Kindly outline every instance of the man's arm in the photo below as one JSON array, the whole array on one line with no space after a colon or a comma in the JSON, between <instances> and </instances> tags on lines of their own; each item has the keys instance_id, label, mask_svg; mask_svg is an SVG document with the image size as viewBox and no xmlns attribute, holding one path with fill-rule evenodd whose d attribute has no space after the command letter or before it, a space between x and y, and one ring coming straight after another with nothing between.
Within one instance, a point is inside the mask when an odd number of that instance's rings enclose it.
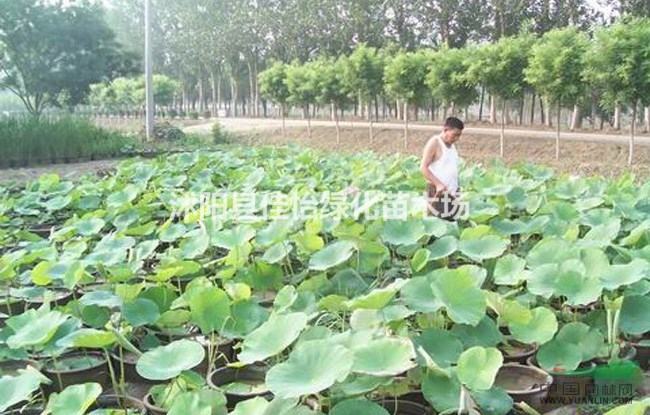
<instances>
[{"instance_id":1,"label":"man's arm","mask_svg":"<svg viewBox=\"0 0 650 415\"><path fill-rule=\"evenodd\" d=\"M420 166L421 172L427 181L435 186L437 191L440 192L446 188L444 184L433 174L431 172L428 167L432 162L436 160L440 157L439 146L438 140L433 137L427 141L425 145L422 156Z\"/></svg>"}]
</instances>

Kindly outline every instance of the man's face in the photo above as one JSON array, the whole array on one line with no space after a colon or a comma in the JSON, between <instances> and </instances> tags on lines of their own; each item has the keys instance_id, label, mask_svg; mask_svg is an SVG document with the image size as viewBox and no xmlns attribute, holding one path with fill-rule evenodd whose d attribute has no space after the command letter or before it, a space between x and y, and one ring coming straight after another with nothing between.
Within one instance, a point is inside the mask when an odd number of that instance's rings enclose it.
<instances>
[{"instance_id":1,"label":"man's face","mask_svg":"<svg viewBox=\"0 0 650 415\"><path fill-rule=\"evenodd\" d=\"M444 139L446 143L452 144L456 142L460 138L462 134L462 130L456 128L452 128L446 127L443 129L444 135Z\"/></svg>"}]
</instances>

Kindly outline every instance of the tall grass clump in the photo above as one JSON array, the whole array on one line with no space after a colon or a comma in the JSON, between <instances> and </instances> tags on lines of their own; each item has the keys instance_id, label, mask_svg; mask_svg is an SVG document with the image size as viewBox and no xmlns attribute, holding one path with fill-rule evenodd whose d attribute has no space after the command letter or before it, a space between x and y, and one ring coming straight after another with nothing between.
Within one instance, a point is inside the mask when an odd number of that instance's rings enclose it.
<instances>
[{"instance_id":1,"label":"tall grass clump","mask_svg":"<svg viewBox=\"0 0 650 415\"><path fill-rule=\"evenodd\" d=\"M17 167L31 165L55 163L65 163L100 159L118 156L124 148L133 147L136 139L119 132L106 130L96 126L86 119L75 119L67 117L56 120L28 116L24 117L0 119L0 167Z\"/></svg>"}]
</instances>

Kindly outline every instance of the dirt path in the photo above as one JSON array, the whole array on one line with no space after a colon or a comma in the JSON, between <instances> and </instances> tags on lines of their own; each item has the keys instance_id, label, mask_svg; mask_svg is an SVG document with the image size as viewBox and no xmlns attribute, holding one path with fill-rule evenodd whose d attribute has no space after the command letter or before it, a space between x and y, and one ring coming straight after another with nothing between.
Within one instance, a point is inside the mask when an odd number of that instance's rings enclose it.
<instances>
[{"instance_id":1,"label":"dirt path","mask_svg":"<svg viewBox=\"0 0 650 415\"><path fill-rule=\"evenodd\" d=\"M534 163L548 165L557 172L581 175L600 175L610 178L615 178L626 172L633 172L639 181L647 180L650 176L650 146L638 146L635 153L634 162L631 167L627 163L627 144L573 140L563 140L560 147L560 160L555 160L555 141L550 140L515 137L506 137L504 149L504 162L509 165L520 163ZM325 151L348 152L357 152L372 151L381 154L393 154L397 153L419 157L426 140L433 135L431 131L416 130L410 132L408 146L404 148L402 131L390 129L376 129L373 144L369 142L368 132L364 129L346 128L341 130L341 142L337 145L335 132L330 127L314 127L311 140L304 128L288 128L286 137L282 136L281 130L258 130L242 135L234 141L243 145L284 145L292 143ZM499 137L467 131L457 145L461 157L471 163L478 163L486 165L499 158Z\"/></svg>"},{"instance_id":2,"label":"dirt path","mask_svg":"<svg viewBox=\"0 0 650 415\"><path fill-rule=\"evenodd\" d=\"M228 130L234 132L255 132L282 129L282 121L278 119L238 118L222 118L218 121ZM565 140L627 144L629 139L627 135L623 134L598 133L589 131L579 132L561 132L561 139ZM556 132L552 130L546 130L530 129L508 126L505 131L505 137L555 140ZM486 126L467 126L464 132L468 133L496 137L500 137L500 129ZM439 131L442 127L438 124L430 124L414 123L409 125L409 131ZM186 127L185 131L193 133L210 133L214 120L202 124ZM404 127L402 123L389 122L373 123L374 128L378 130L398 130L403 131ZM284 121L287 128L307 128L307 121L300 119L288 119ZM359 128L368 129L368 123L360 121L344 121L339 124L344 128ZM312 127L331 127L333 132L334 122L322 120L311 120ZM634 143L641 145L650 145L650 136L645 134L637 136Z\"/></svg>"},{"instance_id":3,"label":"dirt path","mask_svg":"<svg viewBox=\"0 0 650 415\"><path fill-rule=\"evenodd\" d=\"M111 169L121 161L120 160L101 160L82 163L60 164L24 168L10 169L4 169L0 170L0 183L21 182L35 180L43 174L56 173L62 178L72 180L77 179L87 174L93 174L105 172Z\"/></svg>"}]
</instances>

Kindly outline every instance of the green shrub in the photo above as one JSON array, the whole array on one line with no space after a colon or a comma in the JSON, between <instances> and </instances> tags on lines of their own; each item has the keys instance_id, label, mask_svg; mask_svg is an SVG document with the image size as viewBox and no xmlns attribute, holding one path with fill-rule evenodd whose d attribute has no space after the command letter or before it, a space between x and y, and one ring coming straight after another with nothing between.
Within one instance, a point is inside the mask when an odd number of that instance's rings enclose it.
<instances>
[{"instance_id":1,"label":"green shrub","mask_svg":"<svg viewBox=\"0 0 650 415\"><path fill-rule=\"evenodd\" d=\"M30 117L0 119L0 165L4 167L15 167L38 164L72 162L113 157L121 155L122 149L134 144L136 140L132 137L116 131L111 131L100 128L86 119L75 119L67 117L56 120Z\"/></svg>"},{"instance_id":2,"label":"green shrub","mask_svg":"<svg viewBox=\"0 0 650 415\"><path fill-rule=\"evenodd\" d=\"M189 115L190 119L195 120L197 120L199 117L199 112L197 111L193 110L189 112Z\"/></svg>"},{"instance_id":3,"label":"green shrub","mask_svg":"<svg viewBox=\"0 0 650 415\"><path fill-rule=\"evenodd\" d=\"M212 115L210 110L205 110L204 112L203 110L202 117L206 119L210 119Z\"/></svg>"},{"instance_id":4,"label":"green shrub","mask_svg":"<svg viewBox=\"0 0 650 415\"><path fill-rule=\"evenodd\" d=\"M229 142L229 137L227 132L223 128L219 121L216 121L212 126L211 133L213 140L213 144L221 144Z\"/></svg>"},{"instance_id":5,"label":"green shrub","mask_svg":"<svg viewBox=\"0 0 650 415\"><path fill-rule=\"evenodd\" d=\"M161 141L182 141L185 137L185 133L179 128L170 123L165 121L166 122L156 123L154 126L154 139ZM144 127L141 134L144 138L145 132Z\"/></svg>"}]
</instances>

